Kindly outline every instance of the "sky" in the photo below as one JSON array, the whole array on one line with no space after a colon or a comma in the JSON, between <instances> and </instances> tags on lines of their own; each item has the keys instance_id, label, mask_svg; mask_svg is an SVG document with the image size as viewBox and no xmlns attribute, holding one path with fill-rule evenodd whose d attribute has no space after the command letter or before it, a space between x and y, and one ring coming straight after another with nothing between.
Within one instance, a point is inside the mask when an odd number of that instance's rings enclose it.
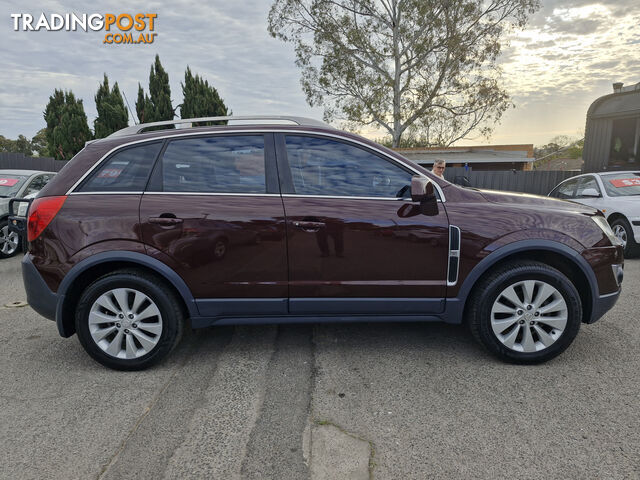
<instances>
[{"instance_id":1,"label":"sky","mask_svg":"<svg viewBox=\"0 0 640 480\"><path fill-rule=\"evenodd\" d=\"M267 16L271 0L152 0L139 3L120 0L84 2L57 0L0 1L0 135L14 139L21 133L30 138L45 125L42 113L55 88L69 90L83 100L91 129L96 115L94 97L104 73L125 93L134 112L139 81L147 91L150 67L157 53L169 76L174 107L182 100L181 82L187 65L214 86L234 115L295 115L322 119L323 109L308 106L299 83L300 71L296 66L293 46L272 38L267 34ZM640 0L568 0L542 0L542 8L531 17L526 29L511 33L499 61L503 72L503 84L516 107L506 113L490 138L472 137L457 144L544 144L557 135L579 138L583 133L587 108L596 98L612 92L612 82L623 82L626 86L640 82ZM156 13L153 43L134 45L103 44L105 31L14 31L13 14L30 14L37 18L42 14L87 13ZM382 138L382 131L362 130L362 134L374 138Z\"/></svg>"}]
</instances>

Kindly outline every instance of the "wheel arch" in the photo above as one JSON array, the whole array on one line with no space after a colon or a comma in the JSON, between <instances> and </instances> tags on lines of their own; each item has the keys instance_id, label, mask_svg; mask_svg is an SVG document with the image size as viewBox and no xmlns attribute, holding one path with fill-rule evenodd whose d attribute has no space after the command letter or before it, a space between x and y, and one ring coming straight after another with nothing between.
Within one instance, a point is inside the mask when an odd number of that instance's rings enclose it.
<instances>
[{"instance_id":1,"label":"wheel arch","mask_svg":"<svg viewBox=\"0 0 640 480\"><path fill-rule=\"evenodd\" d=\"M153 275L174 291L186 317L199 316L195 300L190 290L180 276L164 263L140 253L120 251L103 252L80 262L69 271L60 285L58 292L59 300L57 304L55 317L58 330L61 336L66 337L72 336L75 332L75 307L85 287L100 277L112 271L124 269L136 269Z\"/></svg>"},{"instance_id":2,"label":"wheel arch","mask_svg":"<svg viewBox=\"0 0 640 480\"><path fill-rule=\"evenodd\" d=\"M524 240L507 245L491 253L475 266L463 283L457 298L452 302L453 310L460 318L465 319L469 302L475 288L487 274L505 264L515 260L531 260L547 264L557 269L570 279L580 294L583 311L583 323L589 319L594 309L594 303L598 295L597 280L593 271L585 259L575 250L561 243L545 240ZM447 304L451 300L447 299Z\"/></svg>"},{"instance_id":3,"label":"wheel arch","mask_svg":"<svg viewBox=\"0 0 640 480\"><path fill-rule=\"evenodd\" d=\"M625 215L620 212L616 212L618 211L612 213L606 217L609 224L611 225L611 223L620 218L624 219L625 220L630 223L628 219Z\"/></svg>"}]
</instances>

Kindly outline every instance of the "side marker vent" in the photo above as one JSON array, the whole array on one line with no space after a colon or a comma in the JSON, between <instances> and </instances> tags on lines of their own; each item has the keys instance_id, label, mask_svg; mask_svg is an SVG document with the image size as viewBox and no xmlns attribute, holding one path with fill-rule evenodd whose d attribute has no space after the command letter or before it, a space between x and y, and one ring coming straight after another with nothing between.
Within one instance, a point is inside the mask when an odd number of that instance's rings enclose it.
<instances>
[{"instance_id":1,"label":"side marker vent","mask_svg":"<svg viewBox=\"0 0 640 480\"><path fill-rule=\"evenodd\" d=\"M456 284L458 279L460 256L461 233L458 227L451 225L449 228L449 247L448 262L447 285L452 286Z\"/></svg>"}]
</instances>

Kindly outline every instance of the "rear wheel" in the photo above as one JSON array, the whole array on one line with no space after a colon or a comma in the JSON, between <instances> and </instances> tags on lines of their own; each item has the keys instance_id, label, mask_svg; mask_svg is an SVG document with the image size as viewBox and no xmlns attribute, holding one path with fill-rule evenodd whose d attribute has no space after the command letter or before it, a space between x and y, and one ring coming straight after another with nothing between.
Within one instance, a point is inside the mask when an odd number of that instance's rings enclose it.
<instances>
[{"instance_id":1,"label":"rear wheel","mask_svg":"<svg viewBox=\"0 0 640 480\"><path fill-rule=\"evenodd\" d=\"M559 271L545 264L534 262L519 262L506 265L488 275L475 289L469 308L469 321L473 335L495 355L504 360L515 363L542 363L560 354L571 344L578 332L582 318L582 308L579 293L569 279Z\"/></svg>"},{"instance_id":2,"label":"rear wheel","mask_svg":"<svg viewBox=\"0 0 640 480\"><path fill-rule=\"evenodd\" d=\"M96 360L107 367L120 370L138 370L146 368L162 360L174 347L181 337L184 317L174 293L155 278L135 271L118 271L100 278L86 288L82 294L76 312L76 329L80 342L87 352Z\"/></svg>"}]
</instances>

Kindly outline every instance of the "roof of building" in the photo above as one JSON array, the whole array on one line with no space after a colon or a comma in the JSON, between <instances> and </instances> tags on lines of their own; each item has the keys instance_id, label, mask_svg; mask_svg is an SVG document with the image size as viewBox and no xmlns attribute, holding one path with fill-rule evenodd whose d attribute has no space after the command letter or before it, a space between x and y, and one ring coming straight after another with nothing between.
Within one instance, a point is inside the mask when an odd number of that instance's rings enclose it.
<instances>
[{"instance_id":1,"label":"roof of building","mask_svg":"<svg viewBox=\"0 0 640 480\"><path fill-rule=\"evenodd\" d=\"M614 116L630 114L636 114L640 112L640 82L636 84L623 87L621 83L614 85L614 92L597 98L590 106L587 112L587 118Z\"/></svg>"},{"instance_id":2,"label":"roof of building","mask_svg":"<svg viewBox=\"0 0 640 480\"><path fill-rule=\"evenodd\" d=\"M393 149L402 155L415 162L422 163L433 163L434 160L440 158L449 163L511 163L530 162L534 161L532 144L525 144L523 145L494 145L455 147L437 148L407 148Z\"/></svg>"}]
</instances>

